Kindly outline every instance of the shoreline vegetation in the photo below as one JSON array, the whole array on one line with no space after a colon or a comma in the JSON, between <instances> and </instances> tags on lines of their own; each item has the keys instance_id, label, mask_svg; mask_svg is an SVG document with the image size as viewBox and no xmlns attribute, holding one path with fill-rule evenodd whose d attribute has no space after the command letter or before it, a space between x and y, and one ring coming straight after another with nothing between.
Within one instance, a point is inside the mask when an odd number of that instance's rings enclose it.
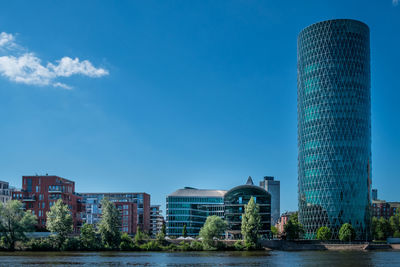
<instances>
[{"instance_id":1,"label":"shoreline vegetation","mask_svg":"<svg viewBox=\"0 0 400 267\"><path fill-rule=\"evenodd\" d=\"M37 221L37 217L29 211L25 211L22 203L16 200L0 205L0 251L172 251L246 251L269 250L297 251L308 250L361 250L392 249L400 250L400 244L392 245L388 244L384 241L380 242L355 242L355 232L350 223L343 224L339 232L339 241L332 241L332 232L328 227L324 226L319 229L317 235L317 240L302 240L304 231L297 214L292 214L288 222L284 227L284 233L280 236L283 240L273 239L264 239L258 234L261 228L259 208L252 197L245 207L241 225L241 240L228 240L223 239L227 226L226 221L217 216L209 216L200 231L198 239L188 237L187 227L183 227L182 237L175 239L166 236L165 224L155 238L150 237L138 227L134 237L120 231L121 225L119 210L112 203L107 200L102 201L102 217L97 226L90 224L84 224L81 228L79 234L73 234L73 221L68 206L60 200L56 202L46 214L47 220L46 229L50 232L48 237L34 238L28 238L27 233L32 232ZM388 221L380 220L374 220L373 235L378 237L397 236L400 228L400 213ZM277 237L276 229L271 228L271 232Z\"/></svg>"}]
</instances>

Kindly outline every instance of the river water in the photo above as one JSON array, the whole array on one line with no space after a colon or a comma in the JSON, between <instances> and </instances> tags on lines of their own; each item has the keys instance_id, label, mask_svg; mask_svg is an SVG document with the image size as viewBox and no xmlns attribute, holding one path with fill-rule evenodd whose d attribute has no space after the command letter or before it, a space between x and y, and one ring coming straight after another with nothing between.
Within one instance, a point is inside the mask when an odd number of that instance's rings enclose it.
<instances>
[{"instance_id":1,"label":"river water","mask_svg":"<svg viewBox=\"0 0 400 267\"><path fill-rule=\"evenodd\" d=\"M202 266L206 267L210 266L324 266L400 266L400 251L305 251L299 252L263 251L261 252L18 252L8 253L0 252L0 266L174 266L172 267Z\"/></svg>"}]
</instances>

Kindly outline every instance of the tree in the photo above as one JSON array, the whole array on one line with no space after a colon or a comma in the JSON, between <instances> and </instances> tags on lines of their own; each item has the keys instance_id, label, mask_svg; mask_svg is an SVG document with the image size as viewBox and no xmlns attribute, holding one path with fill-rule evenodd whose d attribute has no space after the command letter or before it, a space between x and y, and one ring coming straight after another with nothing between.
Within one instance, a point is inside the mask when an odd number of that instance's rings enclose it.
<instances>
[{"instance_id":1,"label":"tree","mask_svg":"<svg viewBox=\"0 0 400 267\"><path fill-rule=\"evenodd\" d=\"M50 208L50 210L47 214L46 228L55 235L55 240L59 249L61 248L68 236L73 230L73 219L71 215L70 211L67 205L60 199Z\"/></svg>"},{"instance_id":2,"label":"tree","mask_svg":"<svg viewBox=\"0 0 400 267\"><path fill-rule=\"evenodd\" d=\"M32 231L34 228L34 226L37 222L37 218L29 211L23 211L23 205L20 201L16 200L12 200L4 204L0 203L0 237L5 248L11 250L15 250L15 243L26 239L24 232Z\"/></svg>"},{"instance_id":3,"label":"tree","mask_svg":"<svg viewBox=\"0 0 400 267\"><path fill-rule=\"evenodd\" d=\"M224 234L225 229L226 231L227 224L224 220L219 217L215 215L207 217L205 224L203 226L200 230L199 236L203 239L203 243L207 246L209 247L213 247L214 243L214 238L217 238Z\"/></svg>"},{"instance_id":4,"label":"tree","mask_svg":"<svg viewBox=\"0 0 400 267\"><path fill-rule=\"evenodd\" d=\"M259 231L261 228L261 218L259 214L259 207L255 202L253 197L251 197L249 201L245 207L245 211L242 217L241 232L246 246L249 247L255 247L257 244L259 235Z\"/></svg>"},{"instance_id":5,"label":"tree","mask_svg":"<svg viewBox=\"0 0 400 267\"><path fill-rule=\"evenodd\" d=\"M121 235L119 228L121 227L120 214L118 210L115 205L106 199L103 199L101 203L102 207L102 215L101 220L98 227L102 242L105 247L114 249L119 247L120 243Z\"/></svg>"},{"instance_id":6,"label":"tree","mask_svg":"<svg viewBox=\"0 0 400 267\"><path fill-rule=\"evenodd\" d=\"M304 232L304 229L301 223L299 222L298 217L298 212L296 212L291 215L290 216L288 221L284 226L284 232L288 240L292 240L301 238Z\"/></svg>"},{"instance_id":7,"label":"tree","mask_svg":"<svg viewBox=\"0 0 400 267\"><path fill-rule=\"evenodd\" d=\"M124 233L121 235L121 239L120 248L122 250L131 250L135 249L135 245L132 238L126 233Z\"/></svg>"},{"instance_id":8,"label":"tree","mask_svg":"<svg viewBox=\"0 0 400 267\"><path fill-rule=\"evenodd\" d=\"M90 250L94 250L100 247L99 245L98 238L96 234L95 227L91 224L87 224L87 223L82 226L80 236L79 238L82 246L85 249Z\"/></svg>"},{"instance_id":9,"label":"tree","mask_svg":"<svg viewBox=\"0 0 400 267\"><path fill-rule=\"evenodd\" d=\"M376 238L379 240L386 240L391 234L391 226L389 222L389 221L382 217L378 220L376 227Z\"/></svg>"},{"instance_id":10,"label":"tree","mask_svg":"<svg viewBox=\"0 0 400 267\"><path fill-rule=\"evenodd\" d=\"M350 223L346 223L342 225L339 231L339 239L342 241L351 241L355 239L356 234L354 229Z\"/></svg>"},{"instance_id":11,"label":"tree","mask_svg":"<svg viewBox=\"0 0 400 267\"><path fill-rule=\"evenodd\" d=\"M373 239L376 240L378 239L377 230L377 228L379 221L377 217L373 217L372 220L371 230Z\"/></svg>"},{"instance_id":12,"label":"tree","mask_svg":"<svg viewBox=\"0 0 400 267\"><path fill-rule=\"evenodd\" d=\"M325 226L323 226L319 228L317 232L317 239L320 240L327 241L325 240L330 240L332 236L332 233L329 227Z\"/></svg>"},{"instance_id":13,"label":"tree","mask_svg":"<svg viewBox=\"0 0 400 267\"><path fill-rule=\"evenodd\" d=\"M135 242L138 246L139 245L145 242L146 237L145 233L141 230L140 226L137 226L137 230L135 236Z\"/></svg>"},{"instance_id":14,"label":"tree","mask_svg":"<svg viewBox=\"0 0 400 267\"><path fill-rule=\"evenodd\" d=\"M400 233L400 214L398 211L396 214L390 217L389 221L391 229L391 233L393 236L393 238L395 234L397 237Z\"/></svg>"},{"instance_id":15,"label":"tree","mask_svg":"<svg viewBox=\"0 0 400 267\"><path fill-rule=\"evenodd\" d=\"M278 235L278 231L277 227L273 226L271 226L271 232L274 237Z\"/></svg>"},{"instance_id":16,"label":"tree","mask_svg":"<svg viewBox=\"0 0 400 267\"><path fill-rule=\"evenodd\" d=\"M187 237L187 230L186 223L183 227L182 234L183 237Z\"/></svg>"}]
</instances>

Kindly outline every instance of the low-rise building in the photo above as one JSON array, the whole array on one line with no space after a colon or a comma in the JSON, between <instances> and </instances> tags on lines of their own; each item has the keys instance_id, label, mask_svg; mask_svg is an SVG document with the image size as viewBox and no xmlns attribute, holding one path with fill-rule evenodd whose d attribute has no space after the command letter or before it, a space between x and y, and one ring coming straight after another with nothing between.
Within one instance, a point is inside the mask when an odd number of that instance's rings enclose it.
<instances>
[{"instance_id":1,"label":"low-rise building","mask_svg":"<svg viewBox=\"0 0 400 267\"><path fill-rule=\"evenodd\" d=\"M37 216L38 220L37 228L45 228L46 226L47 213L55 202L61 199L70 209L73 220L74 231L78 233L82 224L82 218L81 218L83 209L81 196L75 193L75 182L58 176L48 176L50 175L40 176L22 176L22 187L21 191L14 191L12 194L12 198L22 201L26 210L31 210L33 214Z\"/></svg>"},{"instance_id":2,"label":"low-rise building","mask_svg":"<svg viewBox=\"0 0 400 267\"><path fill-rule=\"evenodd\" d=\"M164 218L162 215L162 210L159 208L162 206L158 205L151 205L150 210L150 235L154 237L160 232L164 223Z\"/></svg>"},{"instance_id":3,"label":"low-rise building","mask_svg":"<svg viewBox=\"0 0 400 267\"><path fill-rule=\"evenodd\" d=\"M284 212L280 217L276 225L275 226L280 234L282 234L284 231L284 226L288 221L291 215L295 213L296 212Z\"/></svg>"}]
</instances>

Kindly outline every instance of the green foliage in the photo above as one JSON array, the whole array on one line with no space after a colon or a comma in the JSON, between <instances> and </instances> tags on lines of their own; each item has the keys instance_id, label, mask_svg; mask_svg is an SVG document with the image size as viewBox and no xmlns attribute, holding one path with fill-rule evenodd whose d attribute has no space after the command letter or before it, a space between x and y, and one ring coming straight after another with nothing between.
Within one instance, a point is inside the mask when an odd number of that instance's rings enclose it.
<instances>
[{"instance_id":1,"label":"green foliage","mask_svg":"<svg viewBox=\"0 0 400 267\"><path fill-rule=\"evenodd\" d=\"M396 231L395 233L394 231L393 237L396 238L400 238L400 231Z\"/></svg>"},{"instance_id":2,"label":"green foliage","mask_svg":"<svg viewBox=\"0 0 400 267\"><path fill-rule=\"evenodd\" d=\"M130 250L138 250L138 248L135 244L133 240L127 233L123 233L121 236L121 238L120 249L123 250L129 251Z\"/></svg>"},{"instance_id":3,"label":"green foliage","mask_svg":"<svg viewBox=\"0 0 400 267\"><path fill-rule=\"evenodd\" d=\"M150 241L139 246L141 250L150 251L158 251L162 250L162 249L158 242L151 240L153 241Z\"/></svg>"},{"instance_id":4,"label":"green foliage","mask_svg":"<svg viewBox=\"0 0 400 267\"><path fill-rule=\"evenodd\" d=\"M68 236L73 230L73 220L68 207L60 198L50 209L50 210L47 214L46 228L55 235L55 239L58 247L60 250Z\"/></svg>"},{"instance_id":5,"label":"green foliage","mask_svg":"<svg viewBox=\"0 0 400 267\"><path fill-rule=\"evenodd\" d=\"M331 239L332 235L332 233L329 227L325 226L323 226L319 228L317 232L317 239L319 240L326 241Z\"/></svg>"},{"instance_id":6,"label":"green foliage","mask_svg":"<svg viewBox=\"0 0 400 267\"><path fill-rule=\"evenodd\" d=\"M1 242L5 249L11 250L15 250L15 243L18 241L22 241L26 240L25 232L32 231L34 228L34 226L37 222L37 218L29 211L23 211L23 205L20 201L16 200L12 200L4 204L0 203L0 235L2 242Z\"/></svg>"},{"instance_id":7,"label":"green foliage","mask_svg":"<svg viewBox=\"0 0 400 267\"><path fill-rule=\"evenodd\" d=\"M101 248L100 240L99 239L96 233L95 228L92 224L87 224L87 223L82 226L80 235L79 240L80 238L81 248L85 250L96 250Z\"/></svg>"},{"instance_id":8,"label":"green foliage","mask_svg":"<svg viewBox=\"0 0 400 267\"><path fill-rule=\"evenodd\" d=\"M251 197L247 205L245 205L245 211L242 217L241 232L246 246L246 244L250 247L254 247L258 244L259 231L261 228L261 218L259 214L259 207L255 202L253 197Z\"/></svg>"},{"instance_id":9,"label":"green foliage","mask_svg":"<svg viewBox=\"0 0 400 267\"><path fill-rule=\"evenodd\" d=\"M27 250L36 251L53 251L58 250L57 244L55 239L52 237L48 237L50 238L31 239L25 244Z\"/></svg>"},{"instance_id":10,"label":"green foliage","mask_svg":"<svg viewBox=\"0 0 400 267\"><path fill-rule=\"evenodd\" d=\"M378 220L378 222L376 226L376 236L377 240L386 240L391 234L391 226L389 222L389 221L382 217Z\"/></svg>"},{"instance_id":11,"label":"green foliage","mask_svg":"<svg viewBox=\"0 0 400 267\"><path fill-rule=\"evenodd\" d=\"M284 226L284 232L288 240L293 240L301 238L303 236L304 230L303 226L301 224L298 219L298 212L294 212L290 217L288 221Z\"/></svg>"},{"instance_id":12,"label":"green foliage","mask_svg":"<svg viewBox=\"0 0 400 267\"><path fill-rule=\"evenodd\" d=\"M115 205L106 199L103 199L102 203L102 215L101 220L98 226L99 231L103 245L107 248L114 249L119 247L121 238L121 233L119 229L121 225L120 214L118 210Z\"/></svg>"},{"instance_id":13,"label":"green foliage","mask_svg":"<svg viewBox=\"0 0 400 267\"><path fill-rule=\"evenodd\" d=\"M166 226L164 222L161 229L161 233L165 236L166 236Z\"/></svg>"},{"instance_id":14,"label":"green foliage","mask_svg":"<svg viewBox=\"0 0 400 267\"><path fill-rule=\"evenodd\" d=\"M245 246L241 240L239 240L235 242L233 246L235 250L240 251L244 250L245 248Z\"/></svg>"},{"instance_id":15,"label":"green foliage","mask_svg":"<svg viewBox=\"0 0 400 267\"><path fill-rule=\"evenodd\" d=\"M215 215L207 217L207 218L205 223L201 229L199 235L203 240L202 240L204 245L210 248L214 247L214 238L219 238L224 232L227 226L227 224L224 220L219 217Z\"/></svg>"},{"instance_id":16,"label":"green foliage","mask_svg":"<svg viewBox=\"0 0 400 267\"><path fill-rule=\"evenodd\" d=\"M190 251L191 249L191 248L190 244L184 241L183 241L179 243L178 248L179 251Z\"/></svg>"},{"instance_id":17,"label":"green foliage","mask_svg":"<svg viewBox=\"0 0 400 267\"><path fill-rule=\"evenodd\" d=\"M396 232L400 232L400 215L399 210L395 215L390 217L389 221L391 229L391 233L393 234L393 238Z\"/></svg>"},{"instance_id":18,"label":"green foliage","mask_svg":"<svg viewBox=\"0 0 400 267\"><path fill-rule=\"evenodd\" d=\"M77 251L81 249L81 243L79 238L77 237L71 237L66 239L61 248L61 250L66 251Z\"/></svg>"},{"instance_id":19,"label":"green foliage","mask_svg":"<svg viewBox=\"0 0 400 267\"><path fill-rule=\"evenodd\" d=\"M273 236L277 236L279 232L278 231L277 227L273 226L271 226L271 232Z\"/></svg>"},{"instance_id":20,"label":"green foliage","mask_svg":"<svg viewBox=\"0 0 400 267\"><path fill-rule=\"evenodd\" d=\"M196 241L192 241L190 244L190 247L192 251L202 251L203 249L203 244L200 242Z\"/></svg>"},{"instance_id":21,"label":"green foliage","mask_svg":"<svg viewBox=\"0 0 400 267\"><path fill-rule=\"evenodd\" d=\"M347 223L346 223L342 225L339 231L339 239L342 241L351 241L355 239L356 234L354 229L351 224Z\"/></svg>"},{"instance_id":22,"label":"green foliage","mask_svg":"<svg viewBox=\"0 0 400 267\"><path fill-rule=\"evenodd\" d=\"M183 237L187 237L187 230L186 223L183 227L182 234Z\"/></svg>"},{"instance_id":23,"label":"green foliage","mask_svg":"<svg viewBox=\"0 0 400 267\"><path fill-rule=\"evenodd\" d=\"M137 228L137 230L135 236L135 243L138 245L145 243L149 238L141 229L138 225Z\"/></svg>"}]
</instances>

